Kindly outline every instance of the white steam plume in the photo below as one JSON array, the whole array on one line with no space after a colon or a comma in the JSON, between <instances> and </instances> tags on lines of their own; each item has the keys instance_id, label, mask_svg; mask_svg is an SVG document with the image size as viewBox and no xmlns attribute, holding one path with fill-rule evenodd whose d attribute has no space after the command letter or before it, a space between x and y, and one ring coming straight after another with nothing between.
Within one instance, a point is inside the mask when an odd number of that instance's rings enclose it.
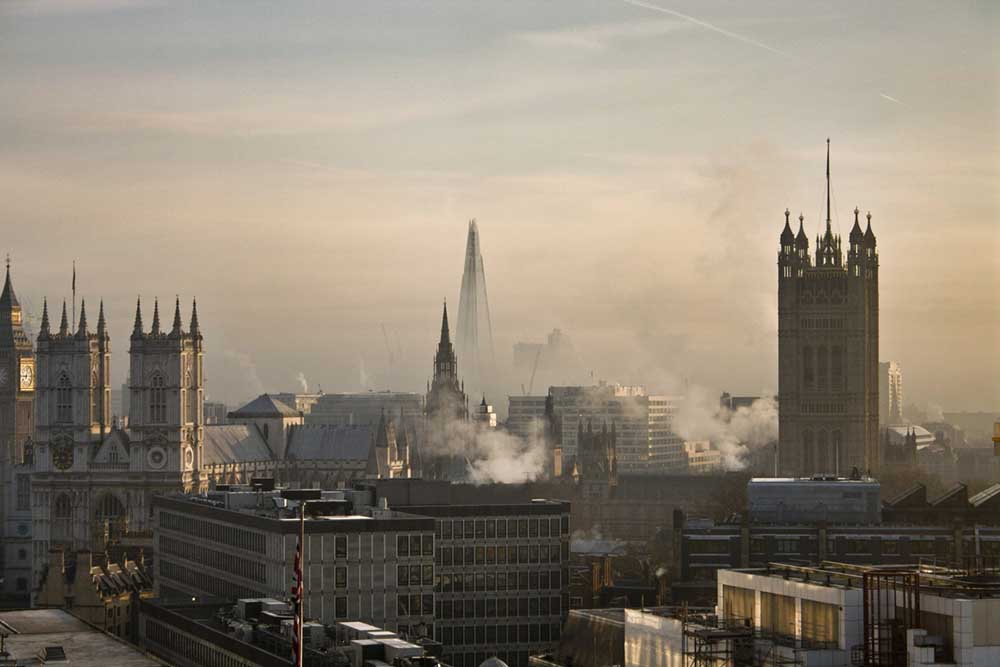
<instances>
[{"instance_id":1,"label":"white steam plume","mask_svg":"<svg viewBox=\"0 0 1000 667\"><path fill-rule=\"evenodd\" d=\"M297 376L297 379L301 387L302 393L308 393L308 384L304 373L300 371Z\"/></svg>"},{"instance_id":2,"label":"white steam plume","mask_svg":"<svg viewBox=\"0 0 1000 667\"><path fill-rule=\"evenodd\" d=\"M746 457L750 450L760 448L776 441L778 433L778 419L777 406L772 397L759 398L749 407L741 407L734 411L721 407L718 399L699 387L690 387L687 396L680 406L674 421L674 431L686 440L707 440L722 453L724 467L728 470L743 470L747 464Z\"/></svg>"}]
</instances>

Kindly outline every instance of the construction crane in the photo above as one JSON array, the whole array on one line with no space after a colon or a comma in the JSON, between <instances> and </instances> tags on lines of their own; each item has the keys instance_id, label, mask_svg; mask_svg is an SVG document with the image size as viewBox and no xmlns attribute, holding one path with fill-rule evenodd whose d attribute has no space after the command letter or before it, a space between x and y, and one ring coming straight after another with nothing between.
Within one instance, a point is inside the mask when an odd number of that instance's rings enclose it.
<instances>
[{"instance_id":1,"label":"construction crane","mask_svg":"<svg viewBox=\"0 0 1000 667\"><path fill-rule=\"evenodd\" d=\"M530 395L533 389L533 385L542 349L543 348L539 347L536 353L530 378L528 388L526 395ZM522 389L523 391L523 384Z\"/></svg>"}]
</instances>

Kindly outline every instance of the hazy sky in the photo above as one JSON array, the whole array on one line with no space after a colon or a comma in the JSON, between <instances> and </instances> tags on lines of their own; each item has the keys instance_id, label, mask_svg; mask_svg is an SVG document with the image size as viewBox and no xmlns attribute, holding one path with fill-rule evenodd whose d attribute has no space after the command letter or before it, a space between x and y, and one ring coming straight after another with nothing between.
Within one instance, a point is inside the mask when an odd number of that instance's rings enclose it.
<instances>
[{"instance_id":1,"label":"hazy sky","mask_svg":"<svg viewBox=\"0 0 1000 667\"><path fill-rule=\"evenodd\" d=\"M761 392L776 386L776 252L785 208L804 213L811 238L822 219L825 138L831 137L835 226L846 238L855 205L872 212L881 260L881 356L903 365L905 401L967 409L1000 409L1000 54L1000 12L994 2L727 2L587 0L523 2L168 2L117 0L0 0L0 251L11 253L17 291L37 315L44 295L54 302L69 294L71 260L77 261L79 295L94 305L103 296L110 320L116 376L123 378L135 299L198 298L210 396L233 402L262 390L293 389L299 372L328 391L376 387L420 389L430 372L443 297L457 307L467 219L478 218L500 361L509 360L513 341L542 339L554 326L566 331L594 376L671 391L682 378L715 391ZM404 357L390 376L381 329L383 322Z\"/></svg>"}]
</instances>

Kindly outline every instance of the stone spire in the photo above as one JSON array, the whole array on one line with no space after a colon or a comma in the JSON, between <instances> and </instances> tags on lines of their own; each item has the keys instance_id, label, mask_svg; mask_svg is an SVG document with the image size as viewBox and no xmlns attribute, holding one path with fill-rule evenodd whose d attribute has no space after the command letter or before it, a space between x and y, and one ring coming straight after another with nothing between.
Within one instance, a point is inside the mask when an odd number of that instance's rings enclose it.
<instances>
[{"instance_id":1,"label":"stone spire","mask_svg":"<svg viewBox=\"0 0 1000 667\"><path fill-rule=\"evenodd\" d=\"M7 310L21 307L12 287L10 272L10 259L8 255L6 262L6 273L2 293L0 293L0 309Z\"/></svg>"},{"instance_id":2,"label":"stone spire","mask_svg":"<svg viewBox=\"0 0 1000 667\"><path fill-rule=\"evenodd\" d=\"M780 236L781 246L791 246L794 240L794 235L791 229L789 220L790 212L786 207L785 216L785 224Z\"/></svg>"},{"instance_id":3,"label":"stone spire","mask_svg":"<svg viewBox=\"0 0 1000 667\"><path fill-rule=\"evenodd\" d=\"M192 304L192 308L190 324L190 335L193 337L201 337L198 319L196 299L193 299Z\"/></svg>"},{"instance_id":4,"label":"stone spire","mask_svg":"<svg viewBox=\"0 0 1000 667\"><path fill-rule=\"evenodd\" d=\"M133 332L131 338L134 339L141 339L143 336L143 328L141 310L141 298L137 296L137 302Z\"/></svg>"},{"instance_id":5,"label":"stone spire","mask_svg":"<svg viewBox=\"0 0 1000 667\"><path fill-rule=\"evenodd\" d=\"M68 335L68 321L65 298L64 301L62 310L62 314L59 332L59 336L64 336Z\"/></svg>"},{"instance_id":6,"label":"stone spire","mask_svg":"<svg viewBox=\"0 0 1000 667\"><path fill-rule=\"evenodd\" d=\"M88 335L85 307L85 300L81 300L81 311L78 329L76 333L76 338L85 339Z\"/></svg>"},{"instance_id":7,"label":"stone spire","mask_svg":"<svg viewBox=\"0 0 1000 667\"><path fill-rule=\"evenodd\" d=\"M450 335L447 310L447 304L445 300L443 307L443 313L441 335L439 343L439 347L450 345Z\"/></svg>"},{"instance_id":8,"label":"stone spire","mask_svg":"<svg viewBox=\"0 0 1000 667\"><path fill-rule=\"evenodd\" d=\"M862 239L863 235L859 222L859 210L856 206L854 210L854 223L850 232L849 239L852 245L858 243Z\"/></svg>"},{"instance_id":9,"label":"stone spire","mask_svg":"<svg viewBox=\"0 0 1000 667\"><path fill-rule=\"evenodd\" d=\"M826 171L826 223L827 235L831 235L831 217L830 194L830 140L828 137L827 142Z\"/></svg>"},{"instance_id":10,"label":"stone spire","mask_svg":"<svg viewBox=\"0 0 1000 667\"><path fill-rule=\"evenodd\" d=\"M172 337L178 337L182 334L180 309L179 300L179 295L175 302L175 311L172 328L170 335Z\"/></svg>"},{"instance_id":11,"label":"stone spire","mask_svg":"<svg viewBox=\"0 0 1000 667\"><path fill-rule=\"evenodd\" d=\"M97 333L103 337L106 333L106 323L104 311L103 306L103 298L99 304L99 317L97 327Z\"/></svg>"},{"instance_id":12,"label":"stone spire","mask_svg":"<svg viewBox=\"0 0 1000 667\"><path fill-rule=\"evenodd\" d=\"M43 310L41 323L38 338L41 340L48 340L50 336L50 326L47 308L47 299L43 299Z\"/></svg>"},{"instance_id":13,"label":"stone spire","mask_svg":"<svg viewBox=\"0 0 1000 667\"><path fill-rule=\"evenodd\" d=\"M158 309L158 300L154 298L154 312L151 332L151 335L158 335L161 333L160 329L160 325Z\"/></svg>"}]
</instances>

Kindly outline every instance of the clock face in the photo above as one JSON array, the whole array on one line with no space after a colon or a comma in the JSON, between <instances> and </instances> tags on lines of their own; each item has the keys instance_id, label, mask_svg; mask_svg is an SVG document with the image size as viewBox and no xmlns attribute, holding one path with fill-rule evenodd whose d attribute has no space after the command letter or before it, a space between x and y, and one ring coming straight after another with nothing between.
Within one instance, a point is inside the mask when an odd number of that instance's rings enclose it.
<instances>
[{"instance_id":1,"label":"clock face","mask_svg":"<svg viewBox=\"0 0 1000 667\"><path fill-rule=\"evenodd\" d=\"M28 360L22 360L20 368L20 389L23 391L33 391L35 382L34 367L32 362Z\"/></svg>"},{"instance_id":2,"label":"clock face","mask_svg":"<svg viewBox=\"0 0 1000 667\"><path fill-rule=\"evenodd\" d=\"M60 470L66 470L73 466L73 448L72 444L62 444L53 446L52 453L52 460L55 467Z\"/></svg>"}]
</instances>

